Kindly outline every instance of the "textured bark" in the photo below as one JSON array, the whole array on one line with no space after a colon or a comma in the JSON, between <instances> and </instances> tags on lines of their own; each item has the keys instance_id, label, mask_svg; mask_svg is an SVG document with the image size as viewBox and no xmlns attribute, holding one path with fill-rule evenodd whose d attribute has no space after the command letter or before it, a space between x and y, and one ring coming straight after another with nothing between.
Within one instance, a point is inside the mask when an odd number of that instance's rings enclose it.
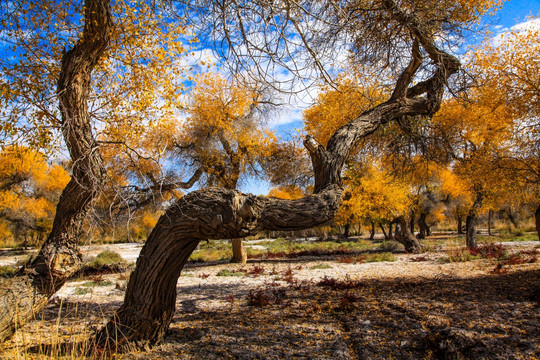
<instances>
[{"instance_id":1,"label":"textured bark","mask_svg":"<svg viewBox=\"0 0 540 360\"><path fill-rule=\"evenodd\" d=\"M232 190L213 188L196 191L185 196L172 206L167 211L159 220L138 257L136 268L130 277L124 303L113 318L95 337L95 348L121 349L129 344L144 348L161 340L167 330L175 310L176 284L182 268L200 240L205 239L236 238L252 235L264 230L299 230L322 224L332 219L341 201L342 190L337 186L331 186L322 193L294 201L260 197L245 194Z\"/></svg>"},{"instance_id":2,"label":"textured bark","mask_svg":"<svg viewBox=\"0 0 540 360\"><path fill-rule=\"evenodd\" d=\"M243 244L242 238L237 238L239 239L233 239L231 240L233 252L233 256L231 260L232 263L236 263L245 264L247 263L247 252Z\"/></svg>"},{"instance_id":3,"label":"textured bark","mask_svg":"<svg viewBox=\"0 0 540 360\"><path fill-rule=\"evenodd\" d=\"M408 28L416 39L411 61L398 79L393 94L389 100L364 113L336 131L325 148L309 135L303 143L310 153L315 178L314 195L298 200L282 200L248 195L232 190L211 188L190 193L178 201L161 217L142 250L135 269L130 278L124 303L107 325L96 334L94 344L97 348L116 350L132 344L140 348L155 344L162 339L169 325L175 309L176 285L181 269L199 241L203 239L241 238L265 230L301 230L330 221L341 202L341 172L353 146L361 139L376 131L384 124L407 116L432 115L439 109L447 79L459 69L459 60L436 48L431 37L426 34L389 0L385 0L389 5L389 11L396 20ZM420 45L436 68L432 77L413 86L409 87L421 61ZM402 237L408 251L419 251L420 247L416 239L410 237L403 217Z\"/></svg>"},{"instance_id":4,"label":"textured bark","mask_svg":"<svg viewBox=\"0 0 540 360\"><path fill-rule=\"evenodd\" d=\"M48 300L81 265L81 258L77 244L83 222L103 180L104 169L90 125L87 103L92 70L108 44L111 26L110 5L109 0L86 0L85 25L82 37L74 48L63 55L57 91L62 119L62 132L73 163L71 179L60 197L52 229L37 257L13 278L0 283L0 342L10 337L18 327L22 326L44 307Z\"/></svg>"},{"instance_id":5,"label":"textured bark","mask_svg":"<svg viewBox=\"0 0 540 360\"><path fill-rule=\"evenodd\" d=\"M405 216L401 216L396 219L397 225L395 231L394 239L404 245L406 251L410 253L419 253L423 250L418 240L409 230L406 217Z\"/></svg>"},{"instance_id":6,"label":"textured bark","mask_svg":"<svg viewBox=\"0 0 540 360\"><path fill-rule=\"evenodd\" d=\"M483 193L480 191L478 191L474 202L466 218L466 246L473 249L477 248L476 233L476 227L478 215L478 212L482 205L483 199Z\"/></svg>"}]
</instances>

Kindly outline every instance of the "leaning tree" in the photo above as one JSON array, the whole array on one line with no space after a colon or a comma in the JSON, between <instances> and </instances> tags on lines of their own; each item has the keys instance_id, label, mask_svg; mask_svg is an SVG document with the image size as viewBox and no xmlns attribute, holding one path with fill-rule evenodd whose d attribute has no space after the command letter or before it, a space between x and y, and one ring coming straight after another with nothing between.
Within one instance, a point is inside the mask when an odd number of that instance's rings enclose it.
<instances>
[{"instance_id":1,"label":"leaning tree","mask_svg":"<svg viewBox=\"0 0 540 360\"><path fill-rule=\"evenodd\" d=\"M185 263L200 241L205 239L236 238L268 230L300 230L324 223L332 219L343 198L341 172L353 146L361 139L375 132L387 124L408 117L431 116L439 109L449 78L459 70L460 62L447 51L445 40L455 38L464 25L469 25L492 5L491 1L467 2L466 6L461 2L371 0L367 1L324 2L210 1L188 1L181 10L187 12L198 12L195 17L198 23L206 26L206 41L216 39L218 52L227 57L233 69L245 76L272 77L285 69L296 75L292 85L305 84L302 77L310 69L315 69L321 76L330 78L326 54L335 49L349 49L351 58L372 69L380 67L380 75L394 80L393 91L387 100L361 114L335 132L325 147L307 135L304 144L311 157L315 182L313 195L297 200L285 200L260 197L232 190L213 188L191 192L172 205L160 219L145 243L129 281L124 302L109 322L96 335L94 344L103 348L116 348L131 344L143 348L163 340L175 310L177 281Z\"/></svg>"},{"instance_id":2,"label":"leaning tree","mask_svg":"<svg viewBox=\"0 0 540 360\"><path fill-rule=\"evenodd\" d=\"M492 0L438 2L433 0L415 1L376 0L335 2L195 1L172 4L184 15L193 13L199 25L208 25L200 35L217 41L221 47L216 47L239 74L261 77L269 81L287 70L293 75L292 90L307 83L310 68L330 82L332 74L328 67L334 50L342 50L368 71L380 70L375 74L393 82L393 91L387 100L366 111L336 131L324 147L308 135L304 142L312 161L315 181L314 194L299 200L284 200L259 197L225 189L208 189L192 192L174 203L160 219L145 244L129 282L124 303L105 327L96 334L95 345L115 347L130 343L143 347L157 343L163 338L175 312L176 284L183 266L201 239L238 238L266 230L296 230L308 228L331 220L342 199L341 172L354 144L387 124L407 117L430 116L438 110L449 78L459 70L460 62L446 50L445 39L456 39L462 29L476 20L494 4ZM99 144L93 137L87 105L91 74L108 44L111 30L110 0L85 0L85 27L77 44L63 55L57 90L62 118L61 129L73 163L72 178L60 198L52 231L37 257L15 278L1 284L0 337L4 339L41 309L81 263L77 245L82 223L104 180L104 167L99 152Z\"/></svg>"},{"instance_id":3,"label":"leaning tree","mask_svg":"<svg viewBox=\"0 0 540 360\"><path fill-rule=\"evenodd\" d=\"M141 134L142 122L155 124L159 116L170 115L181 86L177 84L183 69L177 62L184 55L185 27L181 23L172 24L155 2L114 1L116 12L111 11L111 0L83 0L64 2L15 0L0 3L0 36L5 56L1 58L0 96L0 145L23 143L33 148L55 148L57 130L71 159L71 179L60 197L51 231L36 258L24 266L13 279L0 279L0 342L10 337L16 329L34 317L47 303L49 298L83 265L78 247L84 222L99 194L117 178L111 173L110 154L113 150L137 153L131 140ZM198 170L188 182L181 182L177 176L160 176L146 170L153 182L138 181L138 186L126 188L127 196L119 190L118 196L123 197L127 207L144 205L157 195L174 189L191 187L201 174ZM170 78L161 76L165 73L172 74Z\"/></svg>"},{"instance_id":4,"label":"leaning tree","mask_svg":"<svg viewBox=\"0 0 540 360\"><path fill-rule=\"evenodd\" d=\"M105 173L103 163L91 128L88 107L88 98L92 71L108 44L112 25L109 0L90 0L86 2L84 31L78 43L63 55L60 74L57 85L57 93L62 120L61 125L62 133L73 164L71 177L58 202L52 229L36 258L28 264L13 278L0 282L0 340L4 340L12 335L17 328L28 321L47 304L49 297L54 294L81 265L81 256L77 246L83 223L104 180Z\"/></svg>"}]
</instances>

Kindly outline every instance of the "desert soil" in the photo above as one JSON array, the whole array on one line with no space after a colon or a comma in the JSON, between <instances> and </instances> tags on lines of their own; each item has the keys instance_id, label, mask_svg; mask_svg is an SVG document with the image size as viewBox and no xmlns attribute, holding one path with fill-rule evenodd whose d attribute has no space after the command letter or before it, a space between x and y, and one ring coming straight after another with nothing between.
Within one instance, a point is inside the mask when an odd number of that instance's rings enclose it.
<instances>
[{"instance_id":1,"label":"desert soil","mask_svg":"<svg viewBox=\"0 0 540 360\"><path fill-rule=\"evenodd\" d=\"M250 261L245 266L225 263L188 264L178 282L177 310L168 335L162 344L144 352L138 351L117 355L118 359L423 359L540 359L540 262L510 265L487 259L456 263L443 263L439 260L445 253L429 253L420 255L398 253L396 262L360 263L349 257L336 256ZM121 304L128 274L102 275L71 281L54 296L50 304L10 341L2 345L0 356L8 359L41 358L43 353L60 346L85 341ZM108 245L109 249L120 252L128 259L135 260L138 247L131 245ZM514 251L534 251L539 242L505 243ZM241 276L217 276L223 270L245 273ZM88 248L87 253L100 252L104 248ZM102 285L88 288L90 280Z\"/></svg>"}]
</instances>

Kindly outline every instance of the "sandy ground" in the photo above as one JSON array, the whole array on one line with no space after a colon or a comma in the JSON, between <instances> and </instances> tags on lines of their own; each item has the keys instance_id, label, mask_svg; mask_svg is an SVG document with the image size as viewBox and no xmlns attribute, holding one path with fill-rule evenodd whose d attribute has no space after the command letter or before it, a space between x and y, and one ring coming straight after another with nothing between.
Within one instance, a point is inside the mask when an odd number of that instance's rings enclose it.
<instances>
[{"instance_id":1,"label":"sandy ground","mask_svg":"<svg viewBox=\"0 0 540 360\"><path fill-rule=\"evenodd\" d=\"M502 265L495 260L477 260L460 263L440 263L443 253L427 253L422 255L398 254L396 262L356 263L345 257L304 258L251 261L244 266L224 263L210 264L189 264L178 281L177 311L164 343L146 352L134 351L117 357L124 359L436 359L540 359L540 262ZM100 327L122 303L127 274L109 274L74 280L66 284L36 320L26 326L9 342L3 345L0 355L7 359L40 358L45 351L43 346L84 341L92 331ZM115 244L84 249L86 255L94 255L106 249L119 252L125 258L133 262L141 246L130 244ZM538 242L506 243L514 251L537 251ZM224 269L234 272L243 272L244 276L217 276ZM101 285L88 287L90 280Z\"/></svg>"}]
</instances>

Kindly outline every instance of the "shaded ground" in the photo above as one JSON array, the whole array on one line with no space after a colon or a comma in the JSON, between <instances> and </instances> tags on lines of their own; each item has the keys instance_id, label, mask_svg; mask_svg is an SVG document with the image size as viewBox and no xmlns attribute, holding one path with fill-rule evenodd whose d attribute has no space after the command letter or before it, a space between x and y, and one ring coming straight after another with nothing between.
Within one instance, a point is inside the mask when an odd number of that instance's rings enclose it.
<instances>
[{"instance_id":1,"label":"shaded ground","mask_svg":"<svg viewBox=\"0 0 540 360\"><path fill-rule=\"evenodd\" d=\"M428 253L424 255L399 254L396 262L360 263L344 256L328 257L324 259L304 258L253 262L245 266L222 264L210 266L194 265L185 270L178 284L177 310L169 335L163 344L147 352L134 352L117 357L123 359L436 359L540 359L540 263L508 264L494 258L454 263L440 263L441 253ZM39 320L28 325L10 342L3 345L5 359L43 357L44 345L84 341L92 330L100 325L122 301L125 275L115 274L70 283L39 316ZM82 295L79 290L90 281L103 284ZM216 276L224 269L234 272L243 272L243 276ZM528 253L535 253L534 246L527 246Z\"/></svg>"}]
</instances>

